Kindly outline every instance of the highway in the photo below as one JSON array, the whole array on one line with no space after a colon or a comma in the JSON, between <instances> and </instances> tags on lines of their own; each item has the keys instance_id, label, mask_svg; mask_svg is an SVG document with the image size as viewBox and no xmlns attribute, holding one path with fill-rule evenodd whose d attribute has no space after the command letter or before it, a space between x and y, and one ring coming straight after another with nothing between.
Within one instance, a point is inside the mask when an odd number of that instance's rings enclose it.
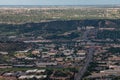
<instances>
[{"instance_id":1,"label":"highway","mask_svg":"<svg viewBox=\"0 0 120 80\"><path fill-rule=\"evenodd\" d=\"M82 67L81 66L77 74L75 75L74 80L81 80L83 76L87 70L88 67L90 62L92 61L93 55L95 50L94 47L94 43L93 43L89 40L88 39L88 35L90 31L91 30L86 30L84 33L82 38L84 38L82 39L92 44L90 44L90 49L89 47L87 55L85 61L85 62Z\"/></svg>"}]
</instances>

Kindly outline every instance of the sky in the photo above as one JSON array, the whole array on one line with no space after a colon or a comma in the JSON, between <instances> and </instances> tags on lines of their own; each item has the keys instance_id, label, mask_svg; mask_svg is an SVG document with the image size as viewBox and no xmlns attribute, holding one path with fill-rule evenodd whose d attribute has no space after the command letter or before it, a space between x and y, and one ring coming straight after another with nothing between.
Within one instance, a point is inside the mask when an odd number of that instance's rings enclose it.
<instances>
[{"instance_id":1,"label":"sky","mask_svg":"<svg viewBox=\"0 0 120 80\"><path fill-rule=\"evenodd\" d=\"M120 0L0 0L0 5L106 5L104 4L110 5L108 4L112 5L111 4L113 5L116 4L120 4Z\"/></svg>"}]
</instances>

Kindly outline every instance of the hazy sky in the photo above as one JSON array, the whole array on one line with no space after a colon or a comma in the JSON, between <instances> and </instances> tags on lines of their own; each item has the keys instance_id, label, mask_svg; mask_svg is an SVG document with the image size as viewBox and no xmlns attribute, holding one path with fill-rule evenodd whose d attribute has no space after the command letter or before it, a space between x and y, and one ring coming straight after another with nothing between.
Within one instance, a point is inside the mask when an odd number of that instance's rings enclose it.
<instances>
[{"instance_id":1,"label":"hazy sky","mask_svg":"<svg viewBox=\"0 0 120 80\"><path fill-rule=\"evenodd\" d=\"M120 0L0 0L0 5L90 5L103 4L103 5L106 4L120 4Z\"/></svg>"}]
</instances>

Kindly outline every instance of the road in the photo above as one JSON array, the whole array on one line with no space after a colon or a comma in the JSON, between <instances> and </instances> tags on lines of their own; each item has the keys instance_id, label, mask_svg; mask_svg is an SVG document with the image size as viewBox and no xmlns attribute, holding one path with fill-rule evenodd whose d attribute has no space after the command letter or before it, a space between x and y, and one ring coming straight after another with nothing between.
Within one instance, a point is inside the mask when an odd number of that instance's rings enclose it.
<instances>
[{"instance_id":1,"label":"road","mask_svg":"<svg viewBox=\"0 0 120 80\"><path fill-rule=\"evenodd\" d=\"M88 30L84 32L83 36L83 40L88 41L86 42L92 43L90 45L90 49L89 47L88 51L85 61L84 66L83 64L82 68L80 68L77 74L76 76L75 74L74 80L81 80L83 76L87 70L88 67L90 62L92 61L90 60L92 60L95 49L94 48L94 43L93 43L88 39L88 35L90 31L91 30Z\"/></svg>"}]
</instances>

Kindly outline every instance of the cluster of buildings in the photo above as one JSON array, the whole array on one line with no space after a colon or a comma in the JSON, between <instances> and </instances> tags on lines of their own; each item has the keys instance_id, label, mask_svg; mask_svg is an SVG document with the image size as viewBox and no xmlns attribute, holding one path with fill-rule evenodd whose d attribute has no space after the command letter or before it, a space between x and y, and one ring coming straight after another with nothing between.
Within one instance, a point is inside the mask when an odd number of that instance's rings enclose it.
<instances>
[{"instance_id":1,"label":"cluster of buildings","mask_svg":"<svg viewBox=\"0 0 120 80\"><path fill-rule=\"evenodd\" d=\"M47 76L45 72L47 71L43 69L42 70L34 69L33 70L19 71L14 71L16 72L10 71L12 72L6 72L1 74L0 79L5 80L9 80L7 79L12 80L29 80L32 79L30 80L34 79L38 80L42 80L46 78L47 78Z\"/></svg>"},{"instance_id":2,"label":"cluster of buildings","mask_svg":"<svg viewBox=\"0 0 120 80\"><path fill-rule=\"evenodd\" d=\"M19 61L21 63L22 60L31 61L32 61L31 64L27 64L29 65L39 67L45 67L52 66L61 67L59 66L64 67L70 67L68 66L74 67L78 65L79 65L80 61L83 61L85 58L87 53L88 52L83 49L84 50L76 50L73 48L74 49L66 48L68 47L61 45L63 46L59 46L57 49L53 49L57 47L53 44L48 44L50 45L39 45L40 49L31 50L27 52L20 51L15 54L16 58L13 62L15 62L16 59L18 65L21 66L24 64L18 64ZM16 66L15 64L14 66Z\"/></svg>"},{"instance_id":3,"label":"cluster of buildings","mask_svg":"<svg viewBox=\"0 0 120 80\"><path fill-rule=\"evenodd\" d=\"M22 51L18 51L14 52L14 57L13 57L8 61L10 62L9 64L5 63L4 64L0 64L0 68L3 69L20 69L28 68L27 71L25 71L19 70L14 72L10 70L10 71L8 70L8 72L4 71L1 73L1 77L7 78L7 77L11 78L9 77L13 78L13 77L20 80L31 79L36 78L34 79L38 79L38 80L42 78L43 79L48 78L48 75L47 75L45 70L38 70L39 68L46 69L52 68L53 70L51 71L53 72L49 77L50 79L57 80L68 80L75 75L75 73L70 71L67 72L63 70L64 71L60 72L69 76L63 76L56 77L55 75L57 71L53 69L60 69L74 68L78 69L79 66L82 65L86 57L87 53L87 51L82 47L78 44L76 46L76 43L71 43L65 44L67 43L59 44L53 44L49 43L51 44L46 43L48 44L38 44L39 46L39 48L35 49L29 49ZM3 55L7 55L10 53L4 52L0 52L2 56ZM31 68L37 68L34 70L30 70L28 69L33 69ZM80 47L81 49L78 48ZM44 74L41 74L42 73ZM69 75L68 74L69 72Z\"/></svg>"},{"instance_id":4,"label":"cluster of buildings","mask_svg":"<svg viewBox=\"0 0 120 80\"><path fill-rule=\"evenodd\" d=\"M91 71L91 75L90 75L85 78L92 80L90 79L98 80L102 80L100 79L105 80L112 80L117 77L120 77L120 62L119 64L120 60L120 55L119 50L120 48L118 44L106 44L105 46L105 43L103 47L103 45L98 47L97 51L95 53L93 62L97 65L95 66L93 71ZM113 52L112 50L113 48Z\"/></svg>"}]
</instances>

